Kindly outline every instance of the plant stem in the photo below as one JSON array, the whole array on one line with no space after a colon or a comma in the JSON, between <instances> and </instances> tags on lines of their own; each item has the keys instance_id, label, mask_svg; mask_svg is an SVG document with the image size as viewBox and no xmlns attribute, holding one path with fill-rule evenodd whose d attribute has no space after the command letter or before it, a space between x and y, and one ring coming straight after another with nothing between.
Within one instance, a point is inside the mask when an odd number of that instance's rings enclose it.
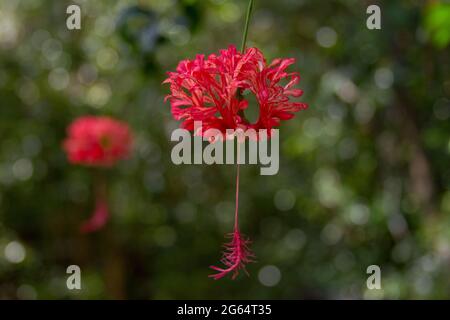
<instances>
[{"instance_id":1,"label":"plant stem","mask_svg":"<svg viewBox=\"0 0 450 320\"><path fill-rule=\"evenodd\" d=\"M250 0L249 3L247 10L246 17L245 25L244 30L242 41L241 49L241 53L243 53L245 49L248 31L249 24L250 22L251 14L253 7L253 0Z\"/></svg>"},{"instance_id":2,"label":"plant stem","mask_svg":"<svg viewBox=\"0 0 450 320\"><path fill-rule=\"evenodd\" d=\"M248 6L247 10L245 23L243 37L242 36L241 52L243 55L246 45L247 37L248 33L248 30L251 18L251 14L253 9L253 0L250 0ZM242 91L238 88L237 95L239 100L242 100ZM240 110L238 113L241 117L245 119L245 116L243 110Z\"/></svg>"},{"instance_id":3,"label":"plant stem","mask_svg":"<svg viewBox=\"0 0 450 320\"><path fill-rule=\"evenodd\" d=\"M235 204L235 214L234 219L235 217L234 229L235 231L239 230L238 209L239 211L239 193L240 167L239 163L240 159L240 148L239 139L237 139L237 156L236 175L236 185Z\"/></svg>"},{"instance_id":4,"label":"plant stem","mask_svg":"<svg viewBox=\"0 0 450 320\"><path fill-rule=\"evenodd\" d=\"M237 151L236 184L235 207L235 221L234 228L235 232L239 230L239 222L238 218L239 204L239 179L240 173L239 175L240 168L239 164L240 158L240 153L239 151L240 147L239 143L239 139L237 139ZM253 0L250 0L247 10L244 31L242 41L241 50L242 55L245 49L248 31L252 11L253 7ZM242 94L241 90L238 90L238 97L242 100ZM242 110L239 111L241 117L246 118Z\"/></svg>"}]
</instances>

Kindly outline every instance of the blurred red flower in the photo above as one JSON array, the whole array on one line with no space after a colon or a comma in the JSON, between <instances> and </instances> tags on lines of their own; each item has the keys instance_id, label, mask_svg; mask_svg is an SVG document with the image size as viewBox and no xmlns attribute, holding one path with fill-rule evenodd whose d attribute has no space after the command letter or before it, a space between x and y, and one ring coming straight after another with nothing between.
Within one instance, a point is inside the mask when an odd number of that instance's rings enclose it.
<instances>
[{"instance_id":1,"label":"blurred red flower","mask_svg":"<svg viewBox=\"0 0 450 320\"><path fill-rule=\"evenodd\" d=\"M97 195L97 197L94 212L88 220L84 221L80 228L81 233L89 233L94 232L104 227L107 222L108 222L110 215L107 201L101 196Z\"/></svg>"},{"instance_id":2,"label":"blurred red flower","mask_svg":"<svg viewBox=\"0 0 450 320\"><path fill-rule=\"evenodd\" d=\"M221 50L219 55L212 54L206 60L204 55L197 55L194 60L184 60L179 63L175 72L168 72L168 77L163 83L169 83L171 92L165 99L170 101L172 114L175 120L182 120L181 127L190 130L194 130L194 121L202 121L202 132L193 132L197 135L203 135L206 130L213 128L225 133L226 129L265 129L269 130L280 125L280 120L287 120L292 118L297 111L308 107L305 103L290 101L290 97L300 97L304 91L291 88L300 81L300 75L294 72L290 73L286 72L287 67L295 62L295 59L276 59L268 66L263 55L257 48L249 48L243 53L238 52L232 44L227 50ZM248 101L239 93L245 93L246 89L254 94L259 105L259 118L253 125L245 117L243 112L248 106ZM288 80L285 85L279 83L283 80Z\"/></svg>"},{"instance_id":3,"label":"blurred red flower","mask_svg":"<svg viewBox=\"0 0 450 320\"><path fill-rule=\"evenodd\" d=\"M67 154L69 161L74 164L101 167L109 167L115 164L119 160L125 158L130 152L132 141L130 130L127 124L109 117L83 116L73 121L69 126L67 130L68 137L63 143L63 147ZM109 219L109 212L107 200L106 183L102 180L96 182L96 203L94 211L89 219L81 225L80 230L83 233L89 233L102 229Z\"/></svg>"},{"instance_id":4,"label":"blurred red flower","mask_svg":"<svg viewBox=\"0 0 450 320\"><path fill-rule=\"evenodd\" d=\"M131 133L127 124L109 117L84 116L77 119L69 125L67 132L68 136L64 142L63 146L71 163L92 166L108 167L113 165L119 160L124 158L129 154L132 141Z\"/></svg>"}]
</instances>

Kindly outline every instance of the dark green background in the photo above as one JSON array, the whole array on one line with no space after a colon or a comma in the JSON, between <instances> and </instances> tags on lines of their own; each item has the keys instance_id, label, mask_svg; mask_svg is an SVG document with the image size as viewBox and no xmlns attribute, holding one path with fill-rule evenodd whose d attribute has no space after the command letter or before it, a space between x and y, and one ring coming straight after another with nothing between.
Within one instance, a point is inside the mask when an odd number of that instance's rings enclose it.
<instances>
[{"instance_id":1,"label":"dark green background","mask_svg":"<svg viewBox=\"0 0 450 320\"><path fill-rule=\"evenodd\" d=\"M82 30L68 31L65 24L68 1L0 0L0 298L14 299L99 298L160 299L185 298L450 298L450 141L449 4L440 1L282 0L257 0L247 44L261 49L269 61L277 57L295 57L298 61L290 69L301 73L302 100L311 106L281 126L280 171L276 176L260 176L258 166L243 165L241 172L241 228L252 240L257 262L248 266L250 276L215 281L208 278L208 266L218 261L224 233L232 230L235 167L231 166L174 166L170 159L170 132L179 125L172 120L168 103L162 102L169 89L161 85L166 71L174 70L179 60L215 52L232 44L240 45L247 0L182 0L136 1L73 1L82 7ZM136 136L133 156L106 173L112 217L106 228L94 235L79 235L77 227L90 214L94 200L92 196L94 170L68 164L61 148L66 126L78 115L110 115L128 122ZM66 287L66 268L75 263L82 269L82 291L69 291ZM366 29L366 7L377 2L382 9L382 30ZM368 290L366 268L373 264L381 266L382 290Z\"/></svg>"}]
</instances>

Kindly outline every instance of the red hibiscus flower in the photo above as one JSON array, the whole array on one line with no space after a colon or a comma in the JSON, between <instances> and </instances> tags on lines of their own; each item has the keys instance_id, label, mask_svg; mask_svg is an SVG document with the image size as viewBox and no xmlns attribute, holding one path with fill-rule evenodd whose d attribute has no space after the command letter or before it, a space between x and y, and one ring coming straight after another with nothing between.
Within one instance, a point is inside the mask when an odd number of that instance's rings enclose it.
<instances>
[{"instance_id":1,"label":"red hibiscus flower","mask_svg":"<svg viewBox=\"0 0 450 320\"><path fill-rule=\"evenodd\" d=\"M280 125L281 120L288 120L294 117L295 112L307 108L306 103L291 101L292 97L298 98L303 94L303 90L292 88L300 81L299 73L285 71L296 59L275 59L271 64L267 64L263 54L256 48L249 48L242 53L237 51L233 45L226 50L221 50L218 55L212 54L207 58L203 55L199 55L193 60L185 60L180 62L175 72L169 72L168 77L163 83L170 84L170 93L165 99L170 101L172 114L175 120L181 121L181 127L193 131L195 135L199 135L209 138L208 129L217 129L225 136L227 129L242 130L252 129L257 131L265 129L270 138L271 129ZM237 276L240 270L245 270L245 265L253 260L254 255L249 248L250 241L240 233L238 221L239 166L237 165L235 223L233 233L230 234L231 242L225 244L225 248L221 261L225 267L210 266L216 273L209 276L215 279L219 279L231 273L233 279ZM249 104L245 97L245 92L250 92L254 95L259 106L259 117L255 123L250 123L243 114ZM201 121L202 131L196 129L193 124Z\"/></svg>"},{"instance_id":2,"label":"red hibiscus flower","mask_svg":"<svg viewBox=\"0 0 450 320\"><path fill-rule=\"evenodd\" d=\"M76 119L67 129L68 136L64 143L64 148L71 163L92 166L108 167L112 165L129 154L131 143L131 135L127 124L108 117L102 117L87 116Z\"/></svg>"},{"instance_id":3,"label":"red hibiscus flower","mask_svg":"<svg viewBox=\"0 0 450 320\"><path fill-rule=\"evenodd\" d=\"M221 50L219 55L212 54L206 60L204 55L199 55L193 60L185 60L180 62L175 72L168 72L169 77L163 82L170 84L171 94L165 98L171 102L171 109L174 119L182 121L181 127L192 131L194 127L194 121L202 121L202 135L210 128L217 129L224 133L228 129L266 129L270 132L273 127L279 126L281 120L291 119L297 111L308 107L305 103L290 101L290 97L300 97L303 92L299 89L292 88L300 79L298 73L290 73L286 72L287 67L295 62L295 59L276 59L268 66L262 53L256 48L249 48L242 54L232 45L226 50ZM243 112L248 106L248 101L237 93L244 93L247 89L255 95L259 105L259 118L253 125L246 119ZM285 85L279 84L283 80L288 80Z\"/></svg>"},{"instance_id":4,"label":"red hibiscus flower","mask_svg":"<svg viewBox=\"0 0 450 320\"><path fill-rule=\"evenodd\" d=\"M109 117L103 117L85 116L77 119L69 126L67 132L68 136L64 142L63 147L67 154L68 159L71 163L89 166L104 167L111 167L119 160L124 158L129 155L132 141L131 133L127 124ZM102 180L96 182L96 203L94 211L90 218L81 225L80 231L84 233L94 232L102 228L106 224L109 219L109 212L106 193L106 183Z\"/></svg>"}]
</instances>

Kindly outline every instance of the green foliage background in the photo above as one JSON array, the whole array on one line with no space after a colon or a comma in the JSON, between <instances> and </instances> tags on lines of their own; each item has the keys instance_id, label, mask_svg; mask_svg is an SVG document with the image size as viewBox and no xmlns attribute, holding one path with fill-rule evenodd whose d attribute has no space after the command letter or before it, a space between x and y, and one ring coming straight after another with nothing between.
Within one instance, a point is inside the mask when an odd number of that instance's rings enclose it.
<instances>
[{"instance_id":1,"label":"green foliage background","mask_svg":"<svg viewBox=\"0 0 450 320\"><path fill-rule=\"evenodd\" d=\"M173 70L181 59L212 53L233 43L239 47L247 1L213 0L73 1L82 7L82 30L69 31L66 27L66 8L72 1L0 0L0 298L14 299L101 298L155 299L190 298L292 298L408 298L450 298L450 132L449 5L446 1L257 0L249 32L248 45L259 47L269 60L278 57L296 57L292 70L302 73L303 100L311 106L281 127L280 172L274 176L260 176L256 165L242 167L241 228L251 238L258 261L248 267L251 276L215 281L208 278L208 266L218 261L224 234L232 229L235 167L231 166L175 166L170 159L170 131L178 126L171 118L169 104L162 102L169 89L161 85L166 71ZM68 164L61 148L66 126L76 117L84 114L111 115L128 122L136 135L133 157L107 172L112 219L105 229L93 235L80 235L77 227L92 211L93 170ZM82 269L82 291L69 291L66 287L66 268L73 263ZM381 5L382 30L366 29L366 7L371 4ZM373 264L381 266L383 290L368 290L366 268Z\"/></svg>"}]
</instances>

